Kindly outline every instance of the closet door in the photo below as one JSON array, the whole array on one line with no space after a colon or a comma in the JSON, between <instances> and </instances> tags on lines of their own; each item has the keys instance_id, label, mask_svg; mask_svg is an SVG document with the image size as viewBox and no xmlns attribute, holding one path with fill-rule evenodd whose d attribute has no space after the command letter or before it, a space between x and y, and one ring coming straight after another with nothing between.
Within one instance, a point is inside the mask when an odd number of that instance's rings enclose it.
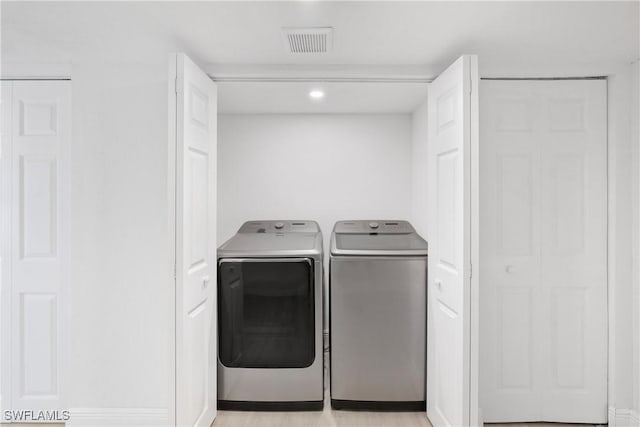
<instances>
[{"instance_id":1,"label":"closet door","mask_svg":"<svg viewBox=\"0 0 640 427\"><path fill-rule=\"evenodd\" d=\"M69 211L68 207L69 169L68 155L70 136L70 83L62 81L14 81L12 85L11 150L11 238L11 341L12 409L62 410L62 371L65 342L63 285L68 281L65 263L68 259L69 241Z\"/></svg>"},{"instance_id":2,"label":"closet door","mask_svg":"<svg viewBox=\"0 0 640 427\"><path fill-rule=\"evenodd\" d=\"M477 214L472 208L472 155L477 149L478 136L477 131L477 57L464 55L439 76L428 88L429 130L429 205L431 209L429 217L428 314L427 395L427 414L434 427L475 425L477 421L476 407L477 383L474 378L474 323L472 316L476 306L472 293L471 272L472 242L478 240L472 235L478 231L472 227L472 217Z\"/></svg>"},{"instance_id":3,"label":"closet door","mask_svg":"<svg viewBox=\"0 0 640 427\"><path fill-rule=\"evenodd\" d=\"M537 421L597 423L607 423L607 313L606 80L566 80L562 81L483 81L481 103L481 252L482 256L481 331L481 390L483 415L485 422L514 422Z\"/></svg>"},{"instance_id":4,"label":"closet door","mask_svg":"<svg viewBox=\"0 0 640 427\"><path fill-rule=\"evenodd\" d=\"M176 194L176 302L175 312L176 318L176 426L210 426L216 416L217 398L216 371L217 367L216 217L216 163L217 141L217 88L214 82L185 55L179 53L176 58Z\"/></svg>"}]
</instances>

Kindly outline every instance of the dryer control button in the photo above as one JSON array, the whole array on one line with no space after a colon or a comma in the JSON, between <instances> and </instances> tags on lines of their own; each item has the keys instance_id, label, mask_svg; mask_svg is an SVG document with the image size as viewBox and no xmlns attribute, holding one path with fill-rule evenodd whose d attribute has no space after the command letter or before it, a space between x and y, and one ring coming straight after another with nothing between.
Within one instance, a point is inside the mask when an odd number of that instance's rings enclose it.
<instances>
[{"instance_id":1,"label":"dryer control button","mask_svg":"<svg viewBox=\"0 0 640 427\"><path fill-rule=\"evenodd\" d=\"M275 223L274 226L276 229L283 229L284 227L284 223L280 222L277 223Z\"/></svg>"},{"instance_id":2,"label":"dryer control button","mask_svg":"<svg viewBox=\"0 0 640 427\"><path fill-rule=\"evenodd\" d=\"M369 227L373 229L377 229L379 226L380 225L376 222L370 222L369 225Z\"/></svg>"}]
</instances>

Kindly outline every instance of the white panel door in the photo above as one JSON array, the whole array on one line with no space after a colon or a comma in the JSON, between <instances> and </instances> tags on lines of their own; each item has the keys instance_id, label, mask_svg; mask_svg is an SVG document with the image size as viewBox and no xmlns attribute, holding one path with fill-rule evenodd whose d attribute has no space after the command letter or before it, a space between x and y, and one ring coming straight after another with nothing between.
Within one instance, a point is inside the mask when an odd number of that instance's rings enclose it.
<instances>
[{"instance_id":1,"label":"white panel door","mask_svg":"<svg viewBox=\"0 0 640 427\"><path fill-rule=\"evenodd\" d=\"M481 279L481 390L483 417L486 422L511 422L537 421L607 423L607 317L606 84L604 80L560 80L556 81L483 81L481 103Z\"/></svg>"},{"instance_id":2,"label":"white panel door","mask_svg":"<svg viewBox=\"0 0 640 427\"><path fill-rule=\"evenodd\" d=\"M12 85L11 154L11 289L12 306L11 337L12 409L62 410L62 372L64 339L63 316L63 285L66 280L65 262L68 258L68 206L69 170L68 153L70 137L70 82L14 81Z\"/></svg>"},{"instance_id":3,"label":"white panel door","mask_svg":"<svg viewBox=\"0 0 640 427\"><path fill-rule=\"evenodd\" d=\"M10 284L11 276L10 272L11 264L11 241L9 237L11 233L11 186L10 182L11 176L11 95L12 83L7 81L1 81L0 86L0 213L0 262L0 416L11 407L10 401L11 379L11 331L10 327L11 311L11 289Z\"/></svg>"},{"instance_id":4,"label":"white panel door","mask_svg":"<svg viewBox=\"0 0 640 427\"><path fill-rule=\"evenodd\" d=\"M477 58L472 56L462 56L428 87L429 131L429 241L428 302L427 413L433 427L470 425L476 422L472 418L472 395L471 314L472 306L471 283L471 243L472 239L471 220L471 202L472 150L478 139L475 134L474 117L478 112L473 98L477 98Z\"/></svg>"},{"instance_id":5,"label":"white panel door","mask_svg":"<svg viewBox=\"0 0 640 427\"><path fill-rule=\"evenodd\" d=\"M216 416L217 398L216 379L217 359L216 222L216 162L217 140L217 89L215 83L186 56L180 53L177 57L177 140L176 163L176 425L181 426L210 426Z\"/></svg>"}]
</instances>

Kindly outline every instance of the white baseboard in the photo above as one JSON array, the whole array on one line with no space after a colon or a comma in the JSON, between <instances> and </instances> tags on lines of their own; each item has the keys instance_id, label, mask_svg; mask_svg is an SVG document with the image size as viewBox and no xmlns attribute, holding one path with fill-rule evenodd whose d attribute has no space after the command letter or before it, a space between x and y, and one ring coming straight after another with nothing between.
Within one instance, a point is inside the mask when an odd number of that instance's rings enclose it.
<instances>
[{"instance_id":1,"label":"white baseboard","mask_svg":"<svg viewBox=\"0 0 640 427\"><path fill-rule=\"evenodd\" d=\"M629 409L620 409L609 407L608 410L609 427L640 427L640 413L636 411Z\"/></svg>"},{"instance_id":2,"label":"white baseboard","mask_svg":"<svg viewBox=\"0 0 640 427\"><path fill-rule=\"evenodd\" d=\"M66 426L71 427L97 426L104 427L164 426L168 426L168 410L163 408L75 408L70 410L70 419L66 422Z\"/></svg>"}]
</instances>

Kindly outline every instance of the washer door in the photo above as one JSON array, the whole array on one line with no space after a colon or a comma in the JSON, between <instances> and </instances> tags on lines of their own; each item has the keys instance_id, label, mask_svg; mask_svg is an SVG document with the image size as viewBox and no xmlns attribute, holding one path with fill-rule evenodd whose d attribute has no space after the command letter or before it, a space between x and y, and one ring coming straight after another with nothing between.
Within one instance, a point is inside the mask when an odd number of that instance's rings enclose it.
<instances>
[{"instance_id":1,"label":"washer door","mask_svg":"<svg viewBox=\"0 0 640 427\"><path fill-rule=\"evenodd\" d=\"M235 368L305 368L313 363L315 356L314 331L314 310L313 263L311 259L303 258L284 258L280 259L220 259L218 271L219 277L219 359L224 366Z\"/></svg>"}]
</instances>

